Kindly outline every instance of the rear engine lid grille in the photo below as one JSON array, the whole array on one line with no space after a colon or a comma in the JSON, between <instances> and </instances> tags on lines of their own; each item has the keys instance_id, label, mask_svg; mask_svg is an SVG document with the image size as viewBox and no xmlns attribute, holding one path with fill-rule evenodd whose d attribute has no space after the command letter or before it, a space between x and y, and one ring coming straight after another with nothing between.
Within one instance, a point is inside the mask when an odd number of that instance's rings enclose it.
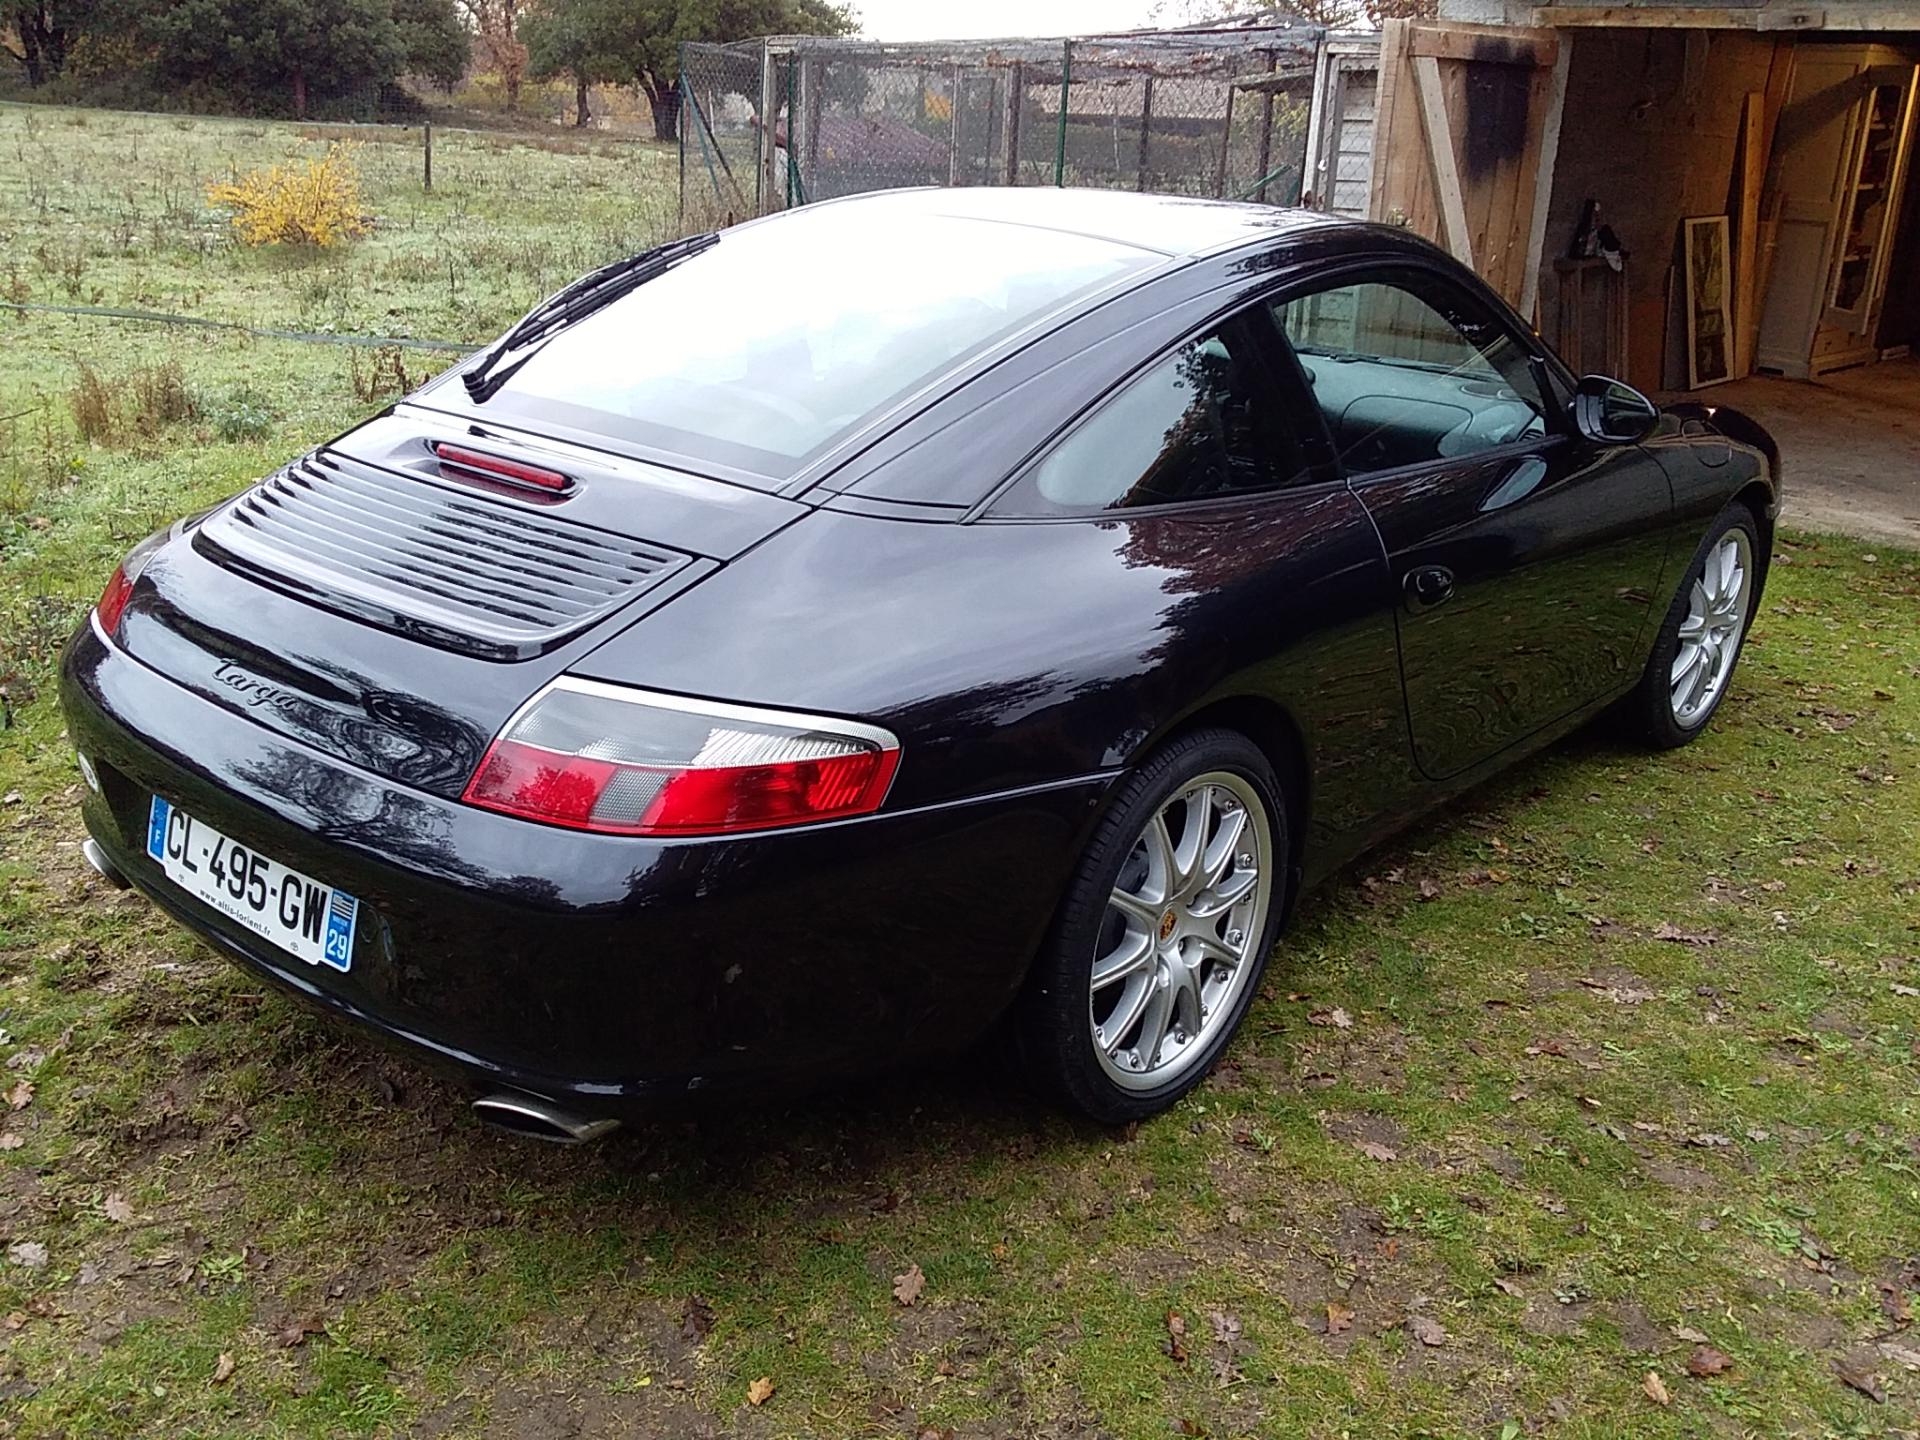
<instances>
[{"instance_id":1,"label":"rear engine lid grille","mask_svg":"<svg viewBox=\"0 0 1920 1440\"><path fill-rule=\"evenodd\" d=\"M481 492L461 490L324 451L317 451L262 482L202 525L197 542L214 558L328 606L439 645L512 660L538 654L587 627L692 562L686 554L589 527Z\"/></svg>"}]
</instances>

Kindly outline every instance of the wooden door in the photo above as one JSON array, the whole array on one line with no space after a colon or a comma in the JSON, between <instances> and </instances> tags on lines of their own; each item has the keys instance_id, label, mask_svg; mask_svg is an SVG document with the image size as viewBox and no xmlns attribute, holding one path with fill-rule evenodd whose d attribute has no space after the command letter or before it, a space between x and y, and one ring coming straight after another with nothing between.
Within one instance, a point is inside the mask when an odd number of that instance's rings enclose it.
<instances>
[{"instance_id":1,"label":"wooden door","mask_svg":"<svg viewBox=\"0 0 1920 1440\"><path fill-rule=\"evenodd\" d=\"M1571 46L1554 30L1390 21L1383 27L1369 216L1376 221L1406 224L1473 268L1528 320L1533 318Z\"/></svg>"}]
</instances>

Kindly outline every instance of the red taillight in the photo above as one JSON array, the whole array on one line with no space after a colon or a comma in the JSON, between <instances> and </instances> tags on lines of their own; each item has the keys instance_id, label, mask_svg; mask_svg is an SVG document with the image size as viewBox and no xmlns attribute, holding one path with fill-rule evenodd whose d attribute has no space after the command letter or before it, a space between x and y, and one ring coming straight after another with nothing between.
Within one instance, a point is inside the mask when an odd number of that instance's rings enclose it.
<instances>
[{"instance_id":1,"label":"red taillight","mask_svg":"<svg viewBox=\"0 0 1920 1440\"><path fill-rule=\"evenodd\" d=\"M572 485L571 477L562 472L448 444L434 446L435 454L443 466L451 466L491 479L530 487L551 493L566 492Z\"/></svg>"},{"instance_id":2,"label":"red taillight","mask_svg":"<svg viewBox=\"0 0 1920 1440\"><path fill-rule=\"evenodd\" d=\"M617 834L686 837L771 829L873 813L883 802L897 765L900 747L888 733L860 724L698 702L563 677L520 713L490 747L462 797L469 803L544 823Z\"/></svg>"},{"instance_id":3,"label":"red taillight","mask_svg":"<svg viewBox=\"0 0 1920 1440\"><path fill-rule=\"evenodd\" d=\"M111 639L116 635L124 612L133 590L133 583L122 564L116 566L95 607L96 618L102 632Z\"/></svg>"}]
</instances>

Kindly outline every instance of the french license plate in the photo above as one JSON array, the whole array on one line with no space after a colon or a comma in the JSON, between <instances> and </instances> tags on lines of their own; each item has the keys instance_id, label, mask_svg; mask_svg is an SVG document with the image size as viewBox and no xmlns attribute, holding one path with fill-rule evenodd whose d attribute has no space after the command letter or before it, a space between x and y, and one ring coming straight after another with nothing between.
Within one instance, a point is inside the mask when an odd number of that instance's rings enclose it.
<instances>
[{"instance_id":1,"label":"french license plate","mask_svg":"<svg viewBox=\"0 0 1920 1440\"><path fill-rule=\"evenodd\" d=\"M269 857L248 849L157 796L152 798L146 849L170 880L207 905L310 965L325 965L344 973L350 969L358 910L356 897L318 882Z\"/></svg>"}]
</instances>

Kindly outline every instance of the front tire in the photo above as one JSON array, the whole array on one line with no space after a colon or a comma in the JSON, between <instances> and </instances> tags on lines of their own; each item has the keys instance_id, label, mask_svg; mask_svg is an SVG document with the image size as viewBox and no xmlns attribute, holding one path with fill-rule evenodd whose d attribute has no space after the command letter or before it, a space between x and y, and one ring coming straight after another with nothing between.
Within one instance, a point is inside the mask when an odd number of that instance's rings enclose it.
<instances>
[{"instance_id":1,"label":"front tire","mask_svg":"<svg viewBox=\"0 0 1920 1440\"><path fill-rule=\"evenodd\" d=\"M1736 501L1720 513L1694 556L1664 620L1644 674L1625 704L1625 717L1634 733L1653 749L1671 749L1686 745L1702 734L1727 693L1759 595L1759 542L1753 513Z\"/></svg>"},{"instance_id":2,"label":"front tire","mask_svg":"<svg viewBox=\"0 0 1920 1440\"><path fill-rule=\"evenodd\" d=\"M1280 923L1290 856L1283 800L1271 767L1259 749L1237 732L1208 728L1182 737L1158 752L1127 780L1094 833L1033 972L1018 1018L1023 1053L1040 1080L1071 1107L1103 1123L1126 1123L1164 1111L1201 1082L1229 1043L1252 1001Z\"/></svg>"}]
</instances>

